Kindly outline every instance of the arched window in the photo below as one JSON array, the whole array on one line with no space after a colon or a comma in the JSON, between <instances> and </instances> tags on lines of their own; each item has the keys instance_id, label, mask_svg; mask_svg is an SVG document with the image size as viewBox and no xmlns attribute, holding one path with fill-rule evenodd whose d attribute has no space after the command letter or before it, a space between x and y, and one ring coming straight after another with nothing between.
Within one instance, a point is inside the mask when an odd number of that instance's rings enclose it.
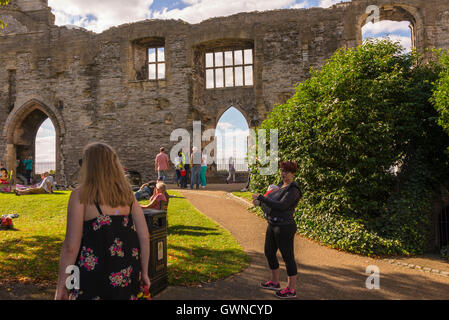
<instances>
[{"instance_id":1,"label":"arched window","mask_svg":"<svg viewBox=\"0 0 449 320\"><path fill-rule=\"evenodd\" d=\"M56 169L56 135L54 126L51 120L48 117L42 124L39 128L36 135L35 144L35 173L38 174L48 171L49 172Z\"/></svg>"},{"instance_id":2,"label":"arched window","mask_svg":"<svg viewBox=\"0 0 449 320\"><path fill-rule=\"evenodd\" d=\"M230 158L233 158L235 165L236 171L247 171L248 167L246 158L247 146L247 142L249 133L249 129L247 121L241 112L236 107L230 107L220 118L217 124L215 138L217 143L216 148L217 170L228 170L228 166Z\"/></svg>"}]
</instances>

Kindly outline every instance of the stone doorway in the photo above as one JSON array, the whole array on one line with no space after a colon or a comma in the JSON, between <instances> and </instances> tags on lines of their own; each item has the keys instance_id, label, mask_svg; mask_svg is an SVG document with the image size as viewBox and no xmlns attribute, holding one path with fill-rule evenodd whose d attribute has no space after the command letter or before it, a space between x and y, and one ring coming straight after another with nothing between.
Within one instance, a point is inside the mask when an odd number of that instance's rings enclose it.
<instances>
[{"instance_id":1,"label":"stone doorway","mask_svg":"<svg viewBox=\"0 0 449 320\"><path fill-rule=\"evenodd\" d=\"M246 158L247 154L247 147L249 131L249 127L247 119L240 108L231 106L218 115L218 120L216 126L215 141L216 139L216 161L217 173L223 182L228 174L229 162L231 157L232 157L236 171L236 182L244 182L247 180L248 166Z\"/></svg>"},{"instance_id":2,"label":"stone doorway","mask_svg":"<svg viewBox=\"0 0 449 320\"><path fill-rule=\"evenodd\" d=\"M358 17L358 23L357 44L359 46L362 42L364 37L363 33L365 28L373 22L372 18L374 15L378 15L378 20L374 25L381 25L384 23L388 23L392 24L408 22L410 30L410 49L424 50L424 24L422 15L418 9L411 6L398 4L390 5L378 5L378 11L374 10L370 13L364 13ZM392 40L399 40L398 37L392 36ZM367 24L367 19L371 21Z\"/></svg>"},{"instance_id":3,"label":"stone doorway","mask_svg":"<svg viewBox=\"0 0 449 320\"><path fill-rule=\"evenodd\" d=\"M4 128L4 133L7 139L6 154L6 163L8 170L14 170L14 175L16 183L23 183L25 175L25 168L23 164L23 160L30 156L33 158L33 176L35 173L36 147L36 136L39 129L45 120L50 119L55 129L56 150L56 154L55 158L56 162L56 181L64 185L64 173L60 142L62 129L63 127L61 118L57 115L55 111L39 101L32 100L18 108L14 109L9 116Z\"/></svg>"}]
</instances>

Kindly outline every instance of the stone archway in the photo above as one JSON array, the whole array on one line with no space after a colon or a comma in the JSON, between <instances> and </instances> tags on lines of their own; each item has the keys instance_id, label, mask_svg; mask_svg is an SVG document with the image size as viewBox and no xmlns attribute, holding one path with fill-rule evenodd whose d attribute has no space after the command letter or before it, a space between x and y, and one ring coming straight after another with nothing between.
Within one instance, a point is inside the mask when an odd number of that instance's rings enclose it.
<instances>
[{"instance_id":1,"label":"stone archway","mask_svg":"<svg viewBox=\"0 0 449 320\"><path fill-rule=\"evenodd\" d=\"M35 141L37 132L43 122L49 117L55 129L56 141L56 177L57 181L64 184L65 175L60 142L65 130L64 124L58 111L33 98L21 106L14 109L8 117L3 130L3 136L6 137L6 164L9 169L14 171L16 178L18 174L23 174L21 171L23 168L20 161L31 155L35 160Z\"/></svg>"},{"instance_id":2,"label":"stone archway","mask_svg":"<svg viewBox=\"0 0 449 320\"><path fill-rule=\"evenodd\" d=\"M424 20L421 11L417 8L403 4L378 4L379 12L379 21L389 20L394 21L409 21L410 23L411 32L412 40L411 38L412 48L417 48L420 52L424 52L425 47ZM371 13L364 12L357 17L356 45L359 45L363 43L362 29Z\"/></svg>"},{"instance_id":3,"label":"stone archway","mask_svg":"<svg viewBox=\"0 0 449 320\"><path fill-rule=\"evenodd\" d=\"M245 111L237 105L222 107L217 115L216 126L216 131L215 138L217 143L216 147L217 157L217 170L227 170L228 166L227 165L229 157L233 156L235 163L237 172L247 172L247 166L246 155L248 139L245 132L250 129L250 125L248 121L248 117Z\"/></svg>"}]
</instances>

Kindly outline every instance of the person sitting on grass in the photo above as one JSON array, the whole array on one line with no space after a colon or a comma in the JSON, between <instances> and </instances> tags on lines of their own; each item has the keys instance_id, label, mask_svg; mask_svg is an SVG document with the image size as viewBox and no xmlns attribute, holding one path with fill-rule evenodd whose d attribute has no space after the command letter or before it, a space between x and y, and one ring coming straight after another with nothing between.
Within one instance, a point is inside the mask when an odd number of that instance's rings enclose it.
<instances>
[{"instance_id":1,"label":"person sitting on grass","mask_svg":"<svg viewBox=\"0 0 449 320\"><path fill-rule=\"evenodd\" d=\"M0 184L6 184L10 183L8 181L8 173L6 168L0 168Z\"/></svg>"},{"instance_id":2,"label":"person sitting on grass","mask_svg":"<svg viewBox=\"0 0 449 320\"><path fill-rule=\"evenodd\" d=\"M8 173L6 168L2 167L0 169L0 192L10 192L11 190L10 186L9 185L9 178Z\"/></svg>"},{"instance_id":3,"label":"person sitting on grass","mask_svg":"<svg viewBox=\"0 0 449 320\"><path fill-rule=\"evenodd\" d=\"M141 208L146 209L148 208L162 210L162 202L167 203L168 201L168 194L166 191L166 185L161 181L159 181L156 185L156 187L153 194L149 200L150 200L149 204L147 205L141 205Z\"/></svg>"},{"instance_id":4,"label":"person sitting on grass","mask_svg":"<svg viewBox=\"0 0 449 320\"><path fill-rule=\"evenodd\" d=\"M15 194L19 196L21 195L38 194L43 194L52 193L53 177L49 175L48 171L41 174L42 183L41 181L40 185L36 188L30 188L22 190L15 190Z\"/></svg>"}]
</instances>

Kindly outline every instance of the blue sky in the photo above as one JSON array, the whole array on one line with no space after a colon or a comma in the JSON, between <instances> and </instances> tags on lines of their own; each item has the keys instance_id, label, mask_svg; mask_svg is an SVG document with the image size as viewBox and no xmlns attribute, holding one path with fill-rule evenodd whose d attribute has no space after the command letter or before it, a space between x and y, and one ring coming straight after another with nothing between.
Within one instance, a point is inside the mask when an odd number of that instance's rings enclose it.
<instances>
[{"instance_id":1,"label":"blue sky","mask_svg":"<svg viewBox=\"0 0 449 320\"><path fill-rule=\"evenodd\" d=\"M241 12L261 11L279 9L321 7L328 7L336 3L349 1L333 0L249 0L245 1L237 0L127 0L126 4L121 0L48 0L49 5L55 15L57 25L69 25L81 27L99 33L113 26L148 19L181 19L190 23L197 23L209 18L220 16L226 16ZM381 21L375 24L369 23L362 28L363 37L382 37L388 35L394 40L400 41L406 50L410 50L411 42L411 35L408 22ZM223 129L226 129L228 135L232 132L238 135L244 135L249 127L243 117L235 108L232 108L221 117L217 133L224 135ZM41 144L39 150L54 150L49 144L51 139L48 135L51 130L51 122L44 122L43 127L43 136L38 136L36 142ZM44 152L47 160L49 154Z\"/></svg>"}]
</instances>

